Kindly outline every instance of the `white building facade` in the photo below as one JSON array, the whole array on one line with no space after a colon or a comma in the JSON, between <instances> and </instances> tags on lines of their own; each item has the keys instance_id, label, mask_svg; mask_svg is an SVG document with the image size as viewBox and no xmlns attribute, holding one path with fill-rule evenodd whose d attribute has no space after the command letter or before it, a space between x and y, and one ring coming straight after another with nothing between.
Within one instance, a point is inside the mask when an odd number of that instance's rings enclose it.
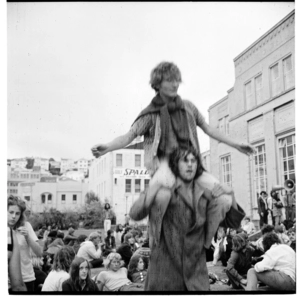
<instances>
[{"instance_id":1,"label":"white building facade","mask_svg":"<svg viewBox=\"0 0 300 297\"><path fill-rule=\"evenodd\" d=\"M64 177L57 178L59 177L51 176L53 177L42 177L39 181L27 182L29 181L19 183L18 188L19 196L25 200L29 209L33 212L41 213L45 210L49 210L50 208L54 208L62 212L71 211L80 211L85 202L85 197L88 190L88 184L86 183L80 182Z\"/></svg>"},{"instance_id":2,"label":"white building facade","mask_svg":"<svg viewBox=\"0 0 300 297\"><path fill-rule=\"evenodd\" d=\"M149 184L150 176L144 165L144 151L141 142L137 145L132 145L127 147L127 148L108 153L105 155L93 161L90 167L89 178L89 191L92 191L96 193L102 202L109 202L116 214L117 219L117 223L124 223L126 213L128 213L135 200L139 197L140 193L146 189Z\"/></svg>"},{"instance_id":3,"label":"white building facade","mask_svg":"<svg viewBox=\"0 0 300 297\"><path fill-rule=\"evenodd\" d=\"M238 201L252 219L257 222L259 220L257 202L258 194L263 190L270 192L273 185L283 185L285 180L290 179L296 182L295 167L296 150L295 146L295 16L294 10L234 59L235 69L235 86L229 90L227 95L209 108L209 124L219 129L230 137L241 142L247 142L255 146L257 151L254 156L249 157L236 150L214 140L210 139L211 173L219 177L220 181L233 187Z\"/></svg>"}]
</instances>

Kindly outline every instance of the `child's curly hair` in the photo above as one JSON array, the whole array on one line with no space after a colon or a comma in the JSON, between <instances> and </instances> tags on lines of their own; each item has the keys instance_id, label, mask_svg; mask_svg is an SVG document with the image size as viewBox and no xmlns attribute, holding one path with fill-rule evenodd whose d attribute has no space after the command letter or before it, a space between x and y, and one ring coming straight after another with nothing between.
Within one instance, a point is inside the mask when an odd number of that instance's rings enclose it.
<instances>
[{"instance_id":1,"label":"child's curly hair","mask_svg":"<svg viewBox=\"0 0 300 297\"><path fill-rule=\"evenodd\" d=\"M122 258L120 254L118 253L112 252L112 254L111 252L103 262L104 267L107 269L108 269L111 263L114 259L119 260L123 259Z\"/></svg>"},{"instance_id":2,"label":"child's curly hair","mask_svg":"<svg viewBox=\"0 0 300 297\"><path fill-rule=\"evenodd\" d=\"M157 92L159 91L159 87L164 78L168 78L173 79L179 82L182 82L181 73L179 69L174 63L170 62L161 62L151 71L150 80L150 84L153 89Z\"/></svg>"}]
</instances>

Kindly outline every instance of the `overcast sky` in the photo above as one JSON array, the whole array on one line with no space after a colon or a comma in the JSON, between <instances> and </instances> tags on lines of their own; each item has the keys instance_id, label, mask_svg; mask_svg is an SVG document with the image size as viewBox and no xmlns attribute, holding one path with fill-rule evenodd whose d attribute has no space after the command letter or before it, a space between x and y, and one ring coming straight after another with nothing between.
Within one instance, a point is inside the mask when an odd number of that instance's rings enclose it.
<instances>
[{"instance_id":1,"label":"overcast sky","mask_svg":"<svg viewBox=\"0 0 300 297\"><path fill-rule=\"evenodd\" d=\"M208 108L217 101L227 95L227 91L234 86L234 66L233 59L265 33L295 8L294 2L242 2L238 3L212 2L121 3L81 2L17 3L7 3L8 74L7 79L7 158L15 158L33 156L60 158L93 158L90 149L96 143L107 142L128 131L132 123L142 108L146 107L155 94L149 84L150 71L160 62L164 60L174 62L182 70L183 82L179 89L181 98L192 100L208 121ZM208 137L198 130L201 152L209 149Z\"/></svg>"}]
</instances>

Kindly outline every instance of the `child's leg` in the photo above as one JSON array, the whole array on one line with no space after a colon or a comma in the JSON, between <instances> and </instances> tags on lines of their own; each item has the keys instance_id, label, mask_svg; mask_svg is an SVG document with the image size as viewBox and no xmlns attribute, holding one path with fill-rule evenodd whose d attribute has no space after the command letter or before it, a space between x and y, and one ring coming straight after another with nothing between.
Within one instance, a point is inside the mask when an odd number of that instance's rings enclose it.
<instances>
[{"instance_id":1,"label":"child's leg","mask_svg":"<svg viewBox=\"0 0 300 297\"><path fill-rule=\"evenodd\" d=\"M207 209L207 214L206 221L207 219L206 230L206 238L204 243L204 247L208 249L210 247L211 241L213 237L217 231L220 223L223 221L226 216L226 214L230 209L232 205L232 199L231 195L223 194L217 198L212 200L208 202ZM218 184L219 182L214 176L209 173L205 171L197 180L202 187L210 191L214 188L215 184Z\"/></svg>"},{"instance_id":2,"label":"child's leg","mask_svg":"<svg viewBox=\"0 0 300 297\"><path fill-rule=\"evenodd\" d=\"M150 203L154 197L154 195L157 202L162 201L166 199L166 195L171 195L170 189L172 188L175 183L175 177L170 168L169 169L168 161L167 159L163 159L160 163L158 168L157 170L154 174L149 183L149 187L146 199L146 203Z\"/></svg>"}]
</instances>

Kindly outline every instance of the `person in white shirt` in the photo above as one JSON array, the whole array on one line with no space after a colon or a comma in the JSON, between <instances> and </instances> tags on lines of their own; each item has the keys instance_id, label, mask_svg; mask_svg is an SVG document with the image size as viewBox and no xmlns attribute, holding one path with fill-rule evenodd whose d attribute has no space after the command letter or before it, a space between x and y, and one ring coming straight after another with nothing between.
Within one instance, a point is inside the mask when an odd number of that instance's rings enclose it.
<instances>
[{"instance_id":1,"label":"person in white shirt","mask_svg":"<svg viewBox=\"0 0 300 297\"><path fill-rule=\"evenodd\" d=\"M48 274L47 278L46 278L42 288L42 291L62 291L62 283L70 277L69 272L70 267L72 262L75 257L75 253L73 248L69 246L64 246L58 250L54 257L53 265L52 267L52 271Z\"/></svg>"},{"instance_id":2,"label":"person in white shirt","mask_svg":"<svg viewBox=\"0 0 300 297\"><path fill-rule=\"evenodd\" d=\"M250 217L245 217L244 220L244 224L242 228L247 234L248 235L250 235L256 232L256 229L253 223L252 221L251 223Z\"/></svg>"},{"instance_id":3,"label":"person in white shirt","mask_svg":"<svg viewBox=\"0 0 300 297\"><path fill-rule=\"evenodd\" d=\"M105 271L101 271L95 279L95 281L100 291L144 291L144 283L132 283L128 278L128 273L127 268L121 267L124 263L120 254L116 253L110 253L106 259L105 258L104 264L106 269Z\"/></svg>"},{"instance_id":4,"label":"person in white shirt","mask_svg":"<svg viewBox=\"0 0 300 297\"><path fill-rule=\"evenodd\" d=\"M79 249L77 253L77 257L81 257L88 261L92 268L101 267L103 262L103 260L102 255L101 257L102 251L100 241L100 236L98 232L92 232L89 236L87 241L82 242Z\"/></svg>"},{"instance_id":5,"label":"person in white shirt","mask_svg":"<svg viewBox=\"0 0 300 297\"><path fill-rule=\"evenodd\" d=\"M265 252L263 260L255 264L254 268L249 269L247 275L247 282L246 291L253 291L257 290L258 281L260 281L274 290L279 291L296 291L296 254L292 248L285 244L281 244L279 237L274 233L269 233L264 236L263 240L263 244Z\"/></svg>"}]
</instances>

